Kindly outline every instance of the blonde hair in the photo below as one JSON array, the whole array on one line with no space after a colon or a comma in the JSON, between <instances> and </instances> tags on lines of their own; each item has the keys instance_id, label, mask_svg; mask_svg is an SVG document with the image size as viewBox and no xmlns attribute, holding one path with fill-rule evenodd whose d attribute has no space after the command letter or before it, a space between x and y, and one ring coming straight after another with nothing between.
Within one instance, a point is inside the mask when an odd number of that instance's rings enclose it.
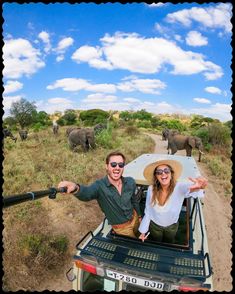
<instances>
[{"instance_id":1,"label":"blonde hair","mask_svg":"<svg viewBox=\"0 0 235 294\"><path fill-rule=\"evenodd\" d=\"M151 205L154 206L159 200L160 194L162 190L162 189L161 185L158 179L156 180L155 174L157 167L156 167L153 174L153 188L152 192ZM175 187L176 183L174 172L174 170L170 167L172 166L166 165L170 168L171 172L171 177L170 184L168 188L168 192L166 200L167 200L172 193Z\"/></svg>"}]
</instances>

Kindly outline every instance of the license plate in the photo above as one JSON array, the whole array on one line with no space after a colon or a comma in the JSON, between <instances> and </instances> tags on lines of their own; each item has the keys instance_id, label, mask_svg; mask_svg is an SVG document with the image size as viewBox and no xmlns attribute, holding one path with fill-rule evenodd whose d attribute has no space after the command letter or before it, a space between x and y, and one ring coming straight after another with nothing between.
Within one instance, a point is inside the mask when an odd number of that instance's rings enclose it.
<instances>
[{"instance_id":1,"label":"license plate","mask_svg":"<svg viewBox=\"0 0 235 294\"><path fill-rule=\"evenodd\" d=\"M164 286L164 283L163 283L156 281L140 278L138 278L134 276L122 274L118 272L109 270L106 270L106 273L109 278L113 278L113 279L122 281L126 283L134 284L140 286L151 289L156 289L154 290L162 291Z\"/></svg>"}]
</instances>

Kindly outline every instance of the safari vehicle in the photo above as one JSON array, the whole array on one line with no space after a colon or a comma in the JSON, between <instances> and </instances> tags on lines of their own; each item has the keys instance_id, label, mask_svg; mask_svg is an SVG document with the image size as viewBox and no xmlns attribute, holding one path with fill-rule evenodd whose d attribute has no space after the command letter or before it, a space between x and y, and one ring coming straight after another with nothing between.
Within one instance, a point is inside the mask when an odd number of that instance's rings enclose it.
<instances>
[{"instance_id":1,"label":"safari vehicle","mask_svg":"<svg viewBox=\"0 0 235 294\"><path fill-rule=\"evenodd\" d=\"M74 257L74 264L72 268L68 270L67 277L73 284L73 289L77 291L119 291L123 290L130 291L144 291L151 290L168 292L173 290L184 291L195 291L200 290L209 291L213 291L212 280L212 270L208 248L207 237L203 215L202 203L200 199L195 199L190 197L184 200L181 211L179 222L179 229L177 233L175 244L160 243L147 238L144 243L139 239L119 235L113 232L111 227L105 218L94 232L90 231L80 240L76 246L77 251ZM143 170L149 163L164 159L174 159L180 161L183 167L183 171L179 181L187 181L189 176L196 177L200 175L197 165L193 157L159 154L144 154L127 164L125 168L124 176L130 176L134 178L137 184L136 192L143 214L145 205L148 184L143 175Z\"/></svg>"}]
</instances>

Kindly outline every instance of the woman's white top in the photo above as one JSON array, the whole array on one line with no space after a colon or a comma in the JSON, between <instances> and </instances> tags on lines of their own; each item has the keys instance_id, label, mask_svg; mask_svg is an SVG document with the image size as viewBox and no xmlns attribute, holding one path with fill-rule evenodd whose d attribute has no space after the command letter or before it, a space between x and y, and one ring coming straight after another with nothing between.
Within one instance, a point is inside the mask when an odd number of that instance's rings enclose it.
<instances>
[{"instance_id":1,"label":"woman's white top","mask_svg":"<svg viewBox=\"0 0 235 294\"><path fill-rule=\"evenodd\" d=\"M165 227L177 223L180 213L184 198L190 198L188 197L198 198L196 197L202 198L204 195L204 190L201 189L197 191L190 193L189 189L192 184L191 182L177 182L174 190L163 206L156 203L153 207L151 203L152 193L153 186L152 185L148 187L146 199L145 209L144 213L145 213L138 230L142 233L146 233L148 231L151 219L155 223L159 225Z\"/></svg>"}]
</instances>

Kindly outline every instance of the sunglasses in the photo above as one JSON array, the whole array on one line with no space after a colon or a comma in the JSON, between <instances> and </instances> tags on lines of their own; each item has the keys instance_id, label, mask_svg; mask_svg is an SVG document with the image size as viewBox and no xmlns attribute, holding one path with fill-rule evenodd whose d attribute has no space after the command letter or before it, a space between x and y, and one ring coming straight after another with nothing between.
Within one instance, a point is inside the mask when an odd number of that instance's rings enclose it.
<instances>
[{"instance_id":1,"label":"sunglasses","mask_svg":"<svg viewBox=\"0 0 235 294\"><path fill-rule=\"evenodd\" d=\"M122 162L116 163L118 162L110 162L111 167L114 168L115 168L118 164L119 168L123 168L125 165L126 164Z\"/></svg>"},{"instance_id":2,"label":"sunglasses","mask_svg":"<svg viewBox=\"0 0 235 294\"><path fill-rule=\"evenodd\" d=\"M163 169L159 169L155 170L155 173L154 174L158 175L162 175L163 173L167 174L171 173L171 169L169 168L165 168Z\"/></svg>"}]
</instances>

